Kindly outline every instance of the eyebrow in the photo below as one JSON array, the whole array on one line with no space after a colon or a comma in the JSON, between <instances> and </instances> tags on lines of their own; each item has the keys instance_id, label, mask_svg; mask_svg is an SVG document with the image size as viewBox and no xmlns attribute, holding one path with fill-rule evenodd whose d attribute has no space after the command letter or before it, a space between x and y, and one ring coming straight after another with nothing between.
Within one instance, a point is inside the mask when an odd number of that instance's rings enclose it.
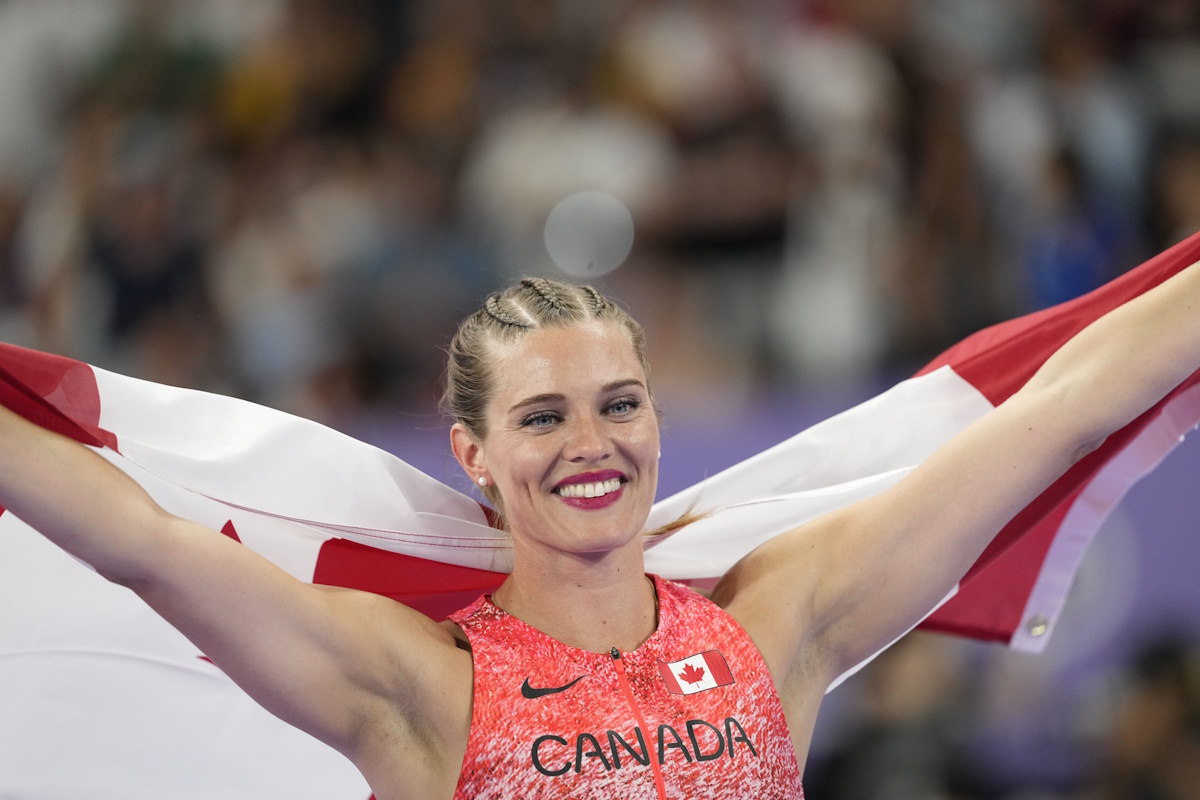
<instances>
[{"instance_id":1,"label":"eyebrow","mask_svg":"<svg viewBox=\"0 0 1200 800\"><path fill-rule=\"evenodd\" d=\"M509 409L509 413L524 407L541 403L562 401L566 399L561 393L543 393L526 398L515 404ZM636 386L645 388L641 380L634 378L627 378L605 384L601 389L602 394L610 393L629 386Z\"/></svg>"}]
</instances>

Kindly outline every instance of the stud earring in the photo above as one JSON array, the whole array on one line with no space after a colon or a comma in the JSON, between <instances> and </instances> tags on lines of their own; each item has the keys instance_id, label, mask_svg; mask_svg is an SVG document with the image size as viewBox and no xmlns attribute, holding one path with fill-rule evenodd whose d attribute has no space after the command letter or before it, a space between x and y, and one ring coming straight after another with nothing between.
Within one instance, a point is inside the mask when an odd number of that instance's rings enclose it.
<instances>
[{"instance_id":1,"label":"stud earring","mask_svg":"<svg viewBox=\"0 0 1200 800\"><path fill-rule=\"evenodd\" d=\"M478 479L478 484L482 487L486 487L488 483L488 480L486 476L480 476Z\"/></svg>"}]
</instances>

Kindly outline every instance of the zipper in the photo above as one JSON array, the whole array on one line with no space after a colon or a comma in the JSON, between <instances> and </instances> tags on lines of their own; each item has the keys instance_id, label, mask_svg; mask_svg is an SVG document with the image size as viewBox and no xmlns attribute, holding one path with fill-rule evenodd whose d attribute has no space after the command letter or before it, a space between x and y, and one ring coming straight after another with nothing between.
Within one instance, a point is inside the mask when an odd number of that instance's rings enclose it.
<instances>
[{"instance_id":1,"label":"zipper","mask_svg":"<svg viewBox=\"0 0 1200 800\"><path fill-rule=\"evenodd\" d=\"M645 734L645 738L648 760L651 765L659 800L667 800L661 769L652 743L653 739L642 715L626 676L625 667L621 652L617 647L613 647L610 652L618 677L618 682L635 717L637 724Z\"/></svg>"}]
</instances>

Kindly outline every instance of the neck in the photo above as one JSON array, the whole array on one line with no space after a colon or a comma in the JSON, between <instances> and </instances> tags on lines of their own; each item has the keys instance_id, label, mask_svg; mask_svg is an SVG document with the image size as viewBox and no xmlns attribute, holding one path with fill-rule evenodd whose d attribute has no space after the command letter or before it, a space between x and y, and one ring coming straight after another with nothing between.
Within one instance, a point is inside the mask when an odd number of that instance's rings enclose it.
<instances>
[{"instance_id":1,"label":"neck","mask_svg":"<svg viewBox=\"0 0 1200 800\"><path fill-rule=\"evenodd\" d=\"M572 554L535 558L516 550L513 572L492 596L495 602L505 611L565 644L593 652L608 652L613 646L625 651L635 649L653 633L657 624L657 599L652 582L645 577L640 538L621 550L587 558Z\"/></svg>"}]
</instances>

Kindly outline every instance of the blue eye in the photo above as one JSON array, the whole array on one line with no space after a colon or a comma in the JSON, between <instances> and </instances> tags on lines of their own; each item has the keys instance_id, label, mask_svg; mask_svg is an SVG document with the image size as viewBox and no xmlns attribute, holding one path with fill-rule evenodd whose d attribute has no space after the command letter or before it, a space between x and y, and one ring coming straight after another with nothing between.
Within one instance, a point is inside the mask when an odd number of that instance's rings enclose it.
<instances>
[{"instance_id":1,"label":"blue eye","mask_svg":"<svg viewBox=\"0 0 1200 800\"><path fill-rule=\"evenodd\" d=\"M624 416L633 413L640 405L638 400L631 398L623 398L612 402L607 409L616 416Z\"/></svg>"},{"instance_id":2,"label":"blue eye","mask_svg":"<svg viewBox=\"0 0 1200 800\"><path fill-rule=\"evenodd\" d=\"M554 412L546 411L541 411L530 415L522 420L521 425L524 427L548 427L558 420L557 416Z\"/></svg>"}]
</instances>

